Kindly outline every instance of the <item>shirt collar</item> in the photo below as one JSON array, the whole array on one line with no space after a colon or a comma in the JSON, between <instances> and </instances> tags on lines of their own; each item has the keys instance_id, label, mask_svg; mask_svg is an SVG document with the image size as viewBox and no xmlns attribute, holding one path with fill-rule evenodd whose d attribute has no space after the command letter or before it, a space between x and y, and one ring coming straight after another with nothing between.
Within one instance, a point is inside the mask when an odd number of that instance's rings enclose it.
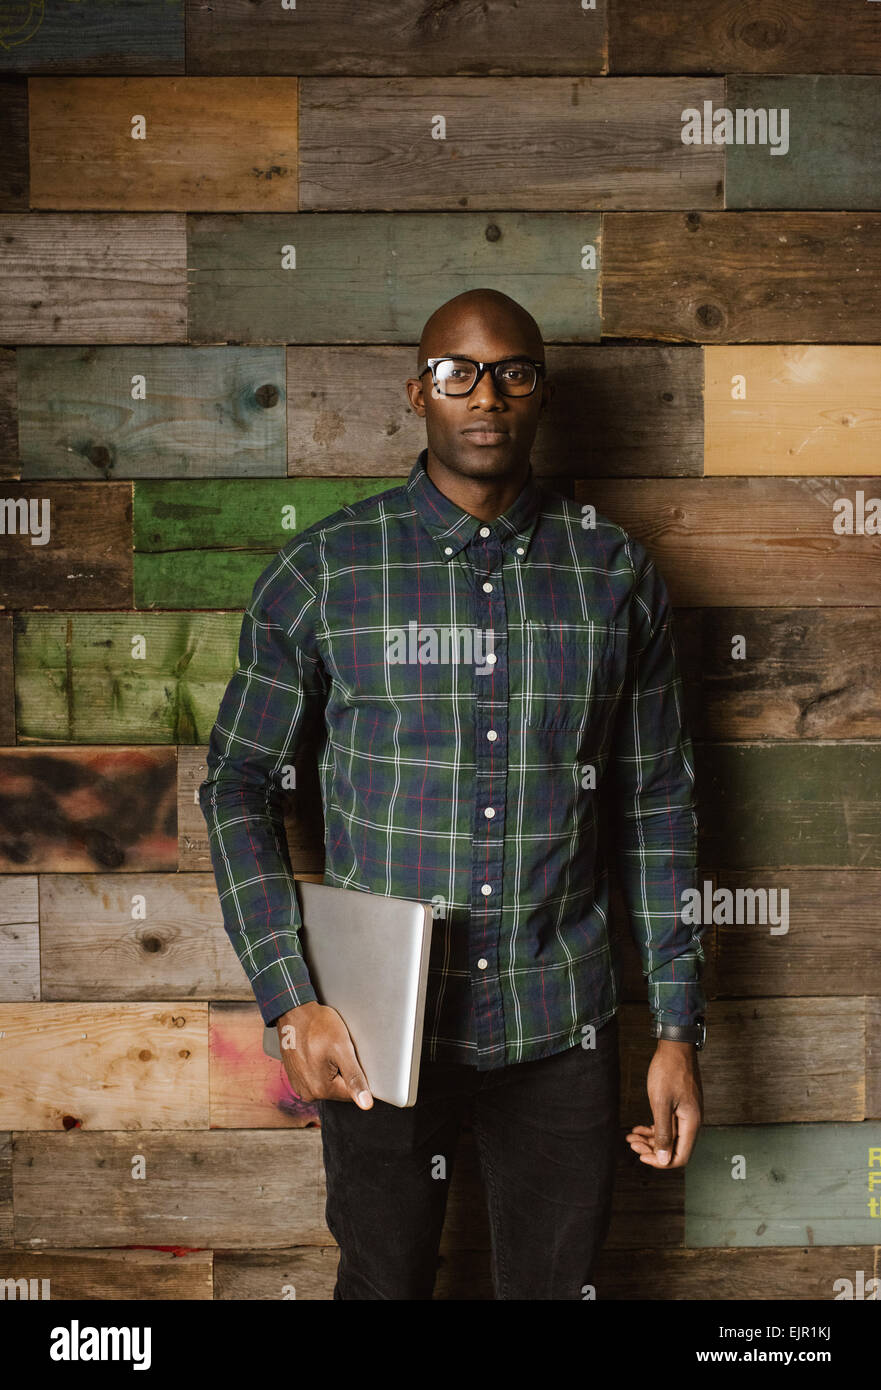
<instances>
[{"instance_id":1,"label":"shirt collar","mask_svg":"<svg viewBox=\"0 0 881 1390\"><path fill-rule=\"evenodd\" d=\"M488 523L466 512L439 490L429 477L426 468L428 449L424 448L420 453L411 471L406 485L412 502L424 527L437 543L443 557L449 560L468 544L482 526L489 526L496 534L505 550L525 555L538 519L541 501L541 489L535 479L531 463L524 487L506 511Z\"/></svg>"}]
</instances>

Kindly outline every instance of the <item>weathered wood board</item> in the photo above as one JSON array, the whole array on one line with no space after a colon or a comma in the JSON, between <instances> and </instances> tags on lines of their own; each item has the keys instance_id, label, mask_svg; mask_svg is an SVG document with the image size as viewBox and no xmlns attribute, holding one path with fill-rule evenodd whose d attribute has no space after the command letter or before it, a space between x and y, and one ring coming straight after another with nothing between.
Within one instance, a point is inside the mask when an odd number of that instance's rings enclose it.
<instances>
[{"instance_id":1,"label":"weathered wood board","mask_svg":"<svg viewBox=\"0 0 881 1390\"><path fill-rule=\"evenodd\" d=\"M313 1129L275 1131L125 1132L16 1133L13 1159L16 1243L23 1248L46 1246L70 1249L133 1244L180 1245L195 1248L257 1249L334 1243L324 1221L325 1193L320 1131ZM132 1179L134 1156L145 1160L145 1178Z\"/></svg>"},{"instance_id":2,"label":"weathered wood board","mask_svg":"<svg viewBox=\"0 0 881 1390\"><path fill-rule=\"evenodd\" d=\"M0 745L11 745L15 743L15 710L13 654L14 650L13 633L13 619L11 614L2 614L0 618Z\"/></svg>"},{"instance_id":3,"label":"weathered wood board","mask_svg":"<svg viewBox=\"0 0 881 1390\"><path fill-rule=\"evenodd\" d=\"M598 296L600 217L597 213L488 211L451 213L193 214L187 218L189 335L192 342L289 343L418 342L424 321L443 301L470 288L491 287L515 297L537 318L546 338L564 341L598 341L600 334Z\"/></svg>"},{"instance_id":4,"label":"weathered wood board","mask_svg":"<svg viewBox=\"0 0 881 1390\"><path fill-rule=\"evenodd\" d=\"M33 212L0 214L0 240L4 244L0 265L0 341L17 344L47 343L72 344L185 342L187 337L186 235L184 214L78 213Z\"/></svg>"},{"instance_id":5,"label":"weathered wood board","mask_svg":"<svg viewBox=\"0 0 881 1390\"><path fill-rule=\"evenodd\" d=\"M696 751L702 859L720 869L779 868L876 869L881 867L881 837L878 832L881 791L881 743L868 741L791 743L782 741L760 744L701 744Z\"/></svg>"},{"instance_id":6,"label":"weathered wood board","mask_svg":"<svg viewBox=\"0 0 881 1390\"><path fill-rule=\"evenodd\" d=\"M0 878L0 1002L27 1002L40 1000L41 995L41 976L38 877L9 875Z\"/></svg>"},{"instance_id":7,"label":"weathered wood board","mask_svg":"<svg viewBox=\"0 0 881 1390\"><path fill-rule=\"evenodd\" d=\"M57 609L64 610L129 608L132 601L132 504L130 483L84 483L74 486L61 482L21 483L16 481L3 489L8 500L4 532L0 537L0 606L24 610Z\"/></svg>"},{"instance_id":8,"label":"weathered wood board","mask_svg":"<svg viewBox=\"0 0 881 1390\"><path fill-rule=\"evenodd\" d=\"M406 478L387 477L376 479L272 479L136 482L134 486L134 574L135 602L138 608L189 609L245 608L257 578L295 534L351 503L402 484Z\"/></svg>"},{"instance_id":9,"label":"weathered wood board","mask_svg":"<svg viewBox=\"0 0 881 1390\"><path fill-rule=\"evenodd\" d=\"M0 1124L15 1130L192 1130L207 1129L209 1112L208 1004L188 1003L41 1003L0 1005L0 1030L3 1034L4 1083L0 1101Z\"/></svg>"},{"instance_id":10,"label":"weathered wood board","mask_svg":"<svg viewBox=\"0 0 881 1390\"><path fill-rule=\"evenodd\" d=\"M860 491L868 514L868 499L881 494L881 488L873 478L778 478L644 479L637 484L604 478L574 483L575 499L630 532L653 556L668 586L673 605L679 607L744 607L877 606L881 597L879 578L880 536L857 531ZM838 534L832 528L845 515L840 499L849 499L854 524L853 534Z\"/></svg>"},{"instance_id":11,"label":"weathered wood board","mask_svg":"<svg viewBox=\"0 0 881 1390\"><path fill-rule=\"evenodd\" d=\"M113 0L113 4L28 4L26 0L15 0L4 7L0 70L32 73L61 71L66 73L113 72L183 73L185 60L184 0Z\"/></svg>"},{"instance_id":12,"label":"weathered wood board","mask_svg":"<svg viewBox=\"0 0 881 1390\"><path fill-rule=\"evenodd\" d=\"M491 207L541 211L619 208L714 208L722 206L724 151L717 145L686 146L682 140L681 109L705 102L723 105L724 82L715 78L498 78L452 77L301 79L300 209L332 211L375 209L434 210Z\"/></svg>"},{"instance_id":13,"label":"weathered wood board","mask_svg":"<svg viewBox=\"0 0 881 1390\"><path fill-rule=\"evenodd\" d=\"M851 738L871 739L881 737L881 635L876 607L854 608L725 608L677 609L674 620L677 652L687 697L690 726L695 737L722 740Z\"/></svg>"},{"instance_id":14,"label":"weathered wood board","mask_svg":"<svg viewBox=\"0 0 881 1390\"><path fill-rule=\"evenodd\" d=\"M249 1004L213 1002L210 1007L210 1123L211 1129L282 1128L299 1128L319 1124L318 1110L314 1102L306 1102L296 1095L288 1080L282 1063L266 1055L263 1050L264 1027L259 1009L253 1001Z\"/></svg>"},{"instance_id":15,"label":"weathered wood board","mask_svg":"<svg viewBox=\"0 0 881 1390\"><path fill-rule=\"evenodd\" d=\"M17 614L15 643L18 743L98 743L178 744L207 743L223 693L235 670L242 619L239 613L181 613Z\"/></svg>"},{"instance_id":16,"label":"weathered wood board","mask_svg":"<svg viewBox=\"0 0 881 1390\"><path fill-rule=\"evenodd\" d=\"M708 1042L700 1058L705 1125L755 1125L806 1122L861 1121L865 1118L865 1060L866 1012L863 998L714 999L708 1011ZM624 1003L621 1007L621 1124L652 1124L646 1088L647 1070L656 1049L656 1041L649 1036L647 1007Z\"/></svg>"},{"instance_id":17,"label":"weathered wood board","mask_svg":"<svg viewBox=\"0 0 881 1390\"><path fill-rule=\"evenodd\" d=\"M40 877L40 956L43 999L72 1001L184 999L235 999L254 1002L251 988L224 928L214 879L210 873L47 874Z\"/></svg>"},{"instance_id":18,"label":"weathered wood board","mask_svg":"<svg viewBox=\"0 0 881 1390\"><path fill-rule=\"evenodd\" d=\"M790 0L770 7L766 0L659 0L618 0L610 6L609 37L609 66L612 73L839 73L881 73L881 49L877 15L868 3L830 5L827 0Z\"/></svg>"},{"instance_id":19,"label":"weathered wood board","mask_svg":"<svg viewBox=\"0 0 881 1390\"><path fill-rule=\"evenodd\" d=\"M705 475L878 475L881 471L881 346L812 345L722 346L705 347L704 423L705 429Z\"/></svg>"},{"instance_id":20,"label":"weathered wood board","mask_svg":"<svg viewBox=\"0 0 881 1390\"><path fill-rule=\"evenodd\" d=\"M864 1284L878 1272L879 1247L835 1245L780 1248L706 1248L701 1250L644 1248L636 1253L612 1250L607 1246L598 1258L596 1276L597 1294L601 1300L725 1301L758 1300L828 1301L844 1295L836 1281L849 1278L855 1287L857 1270L863 1270Z\"/></svg>"},{"instance_id":21,"label":"weathered wood board","mask_svg":"<svg viewBox=\"0 0 881 1390\"><path fill-rule=\"evenodd\" d=\"M28 81L22 77L7 77L0 80L0 209L4 212L26 212L29 207L28 116ZM2 56L6 52L4 36L0 32L0 70L2 70Z\"/></svg>"},{"instance_id":22,"label":"weathered wood board","mask_svg":"<svg viewBox=\"0 0 881 1390\"><path fill-rule=\"evenodd\" d=\"M795 212L692 212L686 214L666 212L608 212L603 216L602 336L703 342L876 343L881 339L881 299L870 290L881 278L881 214L813 211Z\"/></svg>"},{"instance_id":23,"label":"weathered wood board","mask_svg":"<svg viewBox=\"0 0 881 1390\"><path fill-rule=\"evenodd\" d=\"M770 113L768 138L777 141L778 153L771 154L772 144L731 143L725 147L725 207L736 208L863 210L881 208L881 148L877 139L877 114L881 97L881 76L793 76L779 77L735 75L727 78L724 106L735 114L737 110ZM756 137L763 136L759 117L754 117Z\"/></svg>"},{"instance_id":24,"label":"weathered wood board","mask_svg":"<svg viewBox=\"0 0 881 1390\"><path fill-rule=\"evenodd\" d=\"M547 373L555 392L541 419L530 459L535 475L556 482L560 476L699 476L702 471L703 407L701 389L703 366L700 347L640 345L628 347L610 344L575 346L550 344L546 348ZM288 470L291 475L334 476L387 473L398 469L406 477L426 442L425 422L411 409L404 385L417 369L415 347L370 345L362 347L291 347L287 349Z\"/></svg>"},{"instance_id":25,"label":"weathered wood board","mask_svg":"<svg viewBox=\"0 0 881 1390\"><path fill-rule=\"evenodd\" d=\"M144 871L174 871L177 867L176 800L176 749L93 746L85 748L9 748L0 750L0 781L3 785L7 830L0 844L0 873Z\"/></svg>"},{"instance_id":26,"label":"weathered wood board","mask_svg":"<svg viewBox=\"0 0 881 1390\"><path fill-rule=\"evenodd\" d=\"M12 1169L12 1135L8 1132L0 1132L0 1249L5 1250L13 1245Z\"/></svg>"},{"instance_id":27,"label":"weathered wood board","mask_svg":"<svg viewBox=\"0 0 881 1390\"><path fill-rule=\"evenodd\" d=\"M544 0L539 10L527 5L518 9L513 23L509 0L487 0L478 7L425 5L424 0L377 0L354 8L345 0L323 0L319 7L284 8L261 0L224 0L222 7L202 0L187 5L187 69L188 73L341 74L428 76L436 74L499 75L605 72L607 0L594 0L588 9L565 0Z\"/></svg>"},{"instance_id":28,"label":"weathered wood board","mask_svg":"<svg viewBox=\"0 0 881 1390\"><path fill-rule=\"evenodd\" d=\"M19 477L17 405L17 375L16 364L17 354L14 349L0 347L0 479L5 480Z\"/></svg>"},{"instance_id":29,"label":"weathered wood board","mask_svg":"<svg viewBox=\"0 0 881 1390\"><path fill-rule=\"evenodd\" d=\"M686 1172L686 1244L693 1248L712 1246L835 1246L868 1245L876 1240L880 1221L871 1217L869 1175L881 1173L881 1125L871 1122L862 1124L771 1124L749 1128L709 1126L701 1133ZM840 1275L854 1277L846 1262L842 1261ZM881 1199L876 1188L876 1210L881 1211Z\"/></svg>"},{"instance_id":30,"label":"weathered wood board","mask_svg":"<svg viewBox=\"0 0 881 1390\"><path fill-rule=\"evenodd\" d=\"M6 1252L3 1257L3 1273L6 1278L39 1280L38 1291L47 1280L51 1300L138 1301L207 1301L213 1298L213 1253L208 1250L190 1250L179 1248L166 1250L150 1249L35 1250Z\"/></svg>"},{"instance_id":31,"label":"weathered wood board","mask_svg":"<svg viewBox=\"0 0 881 1390\"><path fill-rule=\"evenodd\" d=\"M23 347L17 352L21 478L129 479L134 478L236 476L286 476L284 353L278 348L204 348L153 346L134 347L44 348Z\"/></svg>"},{"instance_id":32,"label":"weathered wood board","mask_svg":"<svg viewBox=\"0 0 881 1390\"><path fill-rule=\"evenodd\" d=\"M30 199L32 208L60 209L174 211L202 210L272 212L298 210L298 78L294 77L100 77L32 77L28 83L30 124Z\"/></svg>"},{"instance_id":33,"label":"weathered wood board","mask_svg":"<svg viewBox=\"0 0 881 1390\"><path fill-rule=\"evenodd\" d=\"M874 870L726 871L718 877L718 888L728 890L742 904L739 924L721 920L714 925L717 954L717 988L720 994L736 997L787 996L881 996L881 955L876 948L881 926L881 872ZM762 896L737 898L738 893L758 889ZM715 908L721 918L726 904L720 897ZM859 1070L859 1058L854 1059L855 1070Z\"/></svg>"}]
</instances>

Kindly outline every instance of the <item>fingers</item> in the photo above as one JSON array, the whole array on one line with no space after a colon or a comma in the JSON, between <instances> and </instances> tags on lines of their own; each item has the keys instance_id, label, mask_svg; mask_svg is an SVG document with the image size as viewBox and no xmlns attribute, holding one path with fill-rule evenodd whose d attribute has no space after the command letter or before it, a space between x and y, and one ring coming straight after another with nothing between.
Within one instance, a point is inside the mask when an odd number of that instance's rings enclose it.
<instances>
[{"instance_id":1,"label":"fingers","mask_svg":"<svg viewBox=\"0 0 881 1390\"><path fill-rule=\"evenodd\" d=\"M700 1127L700 1113L695 1109L683 1107L677 1114L678 1124L678 1134L673 1162L673 1166L684 1166L688 1162L695 1144Z\"/></svg>"}]
</instances>

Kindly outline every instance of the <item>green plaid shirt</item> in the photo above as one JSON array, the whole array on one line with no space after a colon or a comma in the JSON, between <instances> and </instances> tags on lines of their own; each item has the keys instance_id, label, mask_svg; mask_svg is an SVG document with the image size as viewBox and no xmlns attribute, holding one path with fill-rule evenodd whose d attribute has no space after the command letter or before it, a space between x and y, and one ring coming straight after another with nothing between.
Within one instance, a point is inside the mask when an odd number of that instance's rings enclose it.
<instances>
[{"instance_id":1,"label":"green plaid shirt","mask_svg":"<svg viewBox=\"0 0 881 1390\"><path fill-rule=\"evenodd\" d=\"M693 756L685 726L666 587L642 547L618 527L539 483L533 474L506 513L486 524L455 505L428 478L423 449L405 484L341 509L291 538L257 580L242 623L238 668L224 693L210 738L207 778L199 789L224 921L266 1022L316 997L298 944L299 911L283 824L282 800L298 750L314 750L321 782L325 822L326 884L432 902L435 914L422 1056L492 1069L562 1052L615 1014L619 998L618 971L609 929L608 850L614 854L655 1017L690 1025L703 1010L701 930L682 923L682 893L697 881Z\"/></svg>"}]
</instances>

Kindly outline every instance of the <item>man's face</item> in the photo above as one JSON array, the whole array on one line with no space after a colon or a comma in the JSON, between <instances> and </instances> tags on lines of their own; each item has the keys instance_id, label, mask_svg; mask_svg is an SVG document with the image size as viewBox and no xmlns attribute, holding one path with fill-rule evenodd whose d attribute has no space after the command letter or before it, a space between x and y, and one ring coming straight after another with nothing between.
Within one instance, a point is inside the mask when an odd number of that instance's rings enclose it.
<instances>
[{"instance_id":1,"label":"man's face","mask_svg":"<svg viewBox=\"0 0 881 1390\"><path fill-rule=\"evenodd\" d=\"M428 448L449 470L471 479L501 478L522 470L528 462L541 411L550 399L551 387L540 378L531 396L505 395L494 382L491 371L486 371L469 395L443 395L434 386L430 370L420 377L407 380L407 392L414 411L425 419ZM544 361L544 349L512 324L503 321L493 326L484 315L471 316L439 334L437 342L430 342L424 357L462 356L486 363L517 357Z\"/></svg>"}]
</instances>

